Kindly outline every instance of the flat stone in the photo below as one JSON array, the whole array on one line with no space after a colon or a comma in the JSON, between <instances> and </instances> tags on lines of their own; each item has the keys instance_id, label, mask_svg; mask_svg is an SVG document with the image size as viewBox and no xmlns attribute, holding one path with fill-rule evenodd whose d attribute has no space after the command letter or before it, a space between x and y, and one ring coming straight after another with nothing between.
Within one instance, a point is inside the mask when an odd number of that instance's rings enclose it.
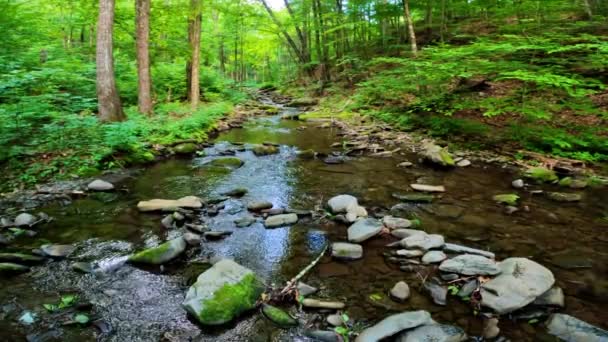
<instances>
[{"instance_id":1,"label":"flat stone","mask_svg":"<svg viewBox=\"0 0 608 342\"><path fill-rule=\"evenodd\" d=\"M488 258L493 259L495 258L495 254L491 252L473 248L468 247L451 243L446 243L443 248L444 252L448 253L463 254L474 254L484 256Z\"/></svg>"},{"instance_id":2,"label":"flat stone","mask_svg":"<svg viewBox=\"0 0 608 342\"><path fill-rule=\"evenodd\" d=\"M268 201L255 201L253 202L252 202L247 205L247 209L251 211L262 211L260 210L268 209L273 207L273 203Z\"/></svg>"},{"instance_id":3,"label":"flat stone","mask_svg":"<svg viewBox=\"0 0 608 342\"><path fill-rule=\"evenodd\" d=\"M396 283L391 289L389 293L391 297L399 301L404 301L409 298L410 294L410 289L407 283L403 281L399 281L401 282Z\"/></svg>"},{"instance_id":4,"label":"flat stone","mask_svg":"<svg viewBox=\"0 0 608 342\"><path fill-rule=\"evenodd\" d=\"M497 275L502 271L494 261L480 255L468 254L464 254L444 261L440 264L439 268L442 272L462 274L463 275Z\"/></svg>"},{"instance_id":5,"label":"flat stone","mask_svg":"<svg viewBox=\"0 0 608 342\"><path fill-rule=\"evenodd\" d=\"M297 214L284 214L280 215L277 215L268 217L265 221L264 224L267 228L273 228L291 225L296 223L298 221L298 217Z\"/></svg>"},{"instance_id":6,"label":"flat stone","mask_svg":"<svg viewBox=\"0 0 608 342\"><path fill-rule=\"evenodd\" d=\"M406 249L400 249L395 252L396 255L401 256L408 258L420 257L421 256L425 254L425 252L421 250L413 249L412 250Z\"/></svg>"},{"instance_id":7,"label":"flat stone","mask_svg":"<svg viewBox=\"0 0 608 342\"><path fill-rule=\"evenodd\" d=\"M445 187L442 185L436 186L432 185L420 184L410 184L411 188L417 191L424 192L439 192L441 193L446 191Z\"/></svg>"},{"instance_id":8,"label":"flat stone","mask_svg":"<svg viewBox=\"0 0 608 342\"><path fill-rule=\"evenodd\" d=\"M582 195L577 193L569 193L553 192L549 192L545 195L550 199L557 202L577 202L581 201L582 197Z\"/></svg>"},{"instance_id":9,"label":"flat stone","mask_svg":"<svg viewBox=\"0 0 608 342\"><path fill-rule=\"evenodd\" d=\"M369 218L365 219L361 219L356 222L348 228L348 240L351 242L359 243L364 241L380 233L383 227L381 222L375 219Z\"/></svg>"},{"instance_id":10,"label":"flat stone","mask_svg":"<svg viewBox=\"0 0 608 342\"><path fill-rule=\"evenodd\" d=\"M148 264L159 265L167 262L177 257L186 250L186 241L181 237L174 239L166 242L158 246L147 249L130 256L127 260L132 263L143 264Z\"/></svg>"},{"instance_id":11,"label":"flat stone","mask_svg":"<svg viewBox=\"0 0 608 342\"><path fill-rule=\"evenodd\" d=\"M332 326L337 327L344 325L344 321L342 317L342 315L337 314L333 314L328 316L327 315L326 322Z\"/></svg>"},{"instance_id":12,"label":"flat stone","mask_svg":"<svg viewBox=\"0 0 608 342\"><path fill-rule=\"evenodd\" d=\"M385 227L389 228L390 229L403 229L408 228L412 226L412 222L409 220L403 218L399 218L391 216L385 216L382 221Z\"/></svg>"},{"instance_id":13,"label":"flat stone","mask_svg":"<svg viewBox=\"0 0 608 342\"><path fill-rule=\"evenodd\" d=\"M93 191L109 191L114 189L115 188L113 184L109 182L100 179L96 179L87 185L87 189Z\"/></svg>"},{"instance_id":14,"label":"flat stone","mask_svg":"<svg viewBox=\"0 0 608 342\"><path fill-rule=\"evenodd\" d=\"M94 272L94 268L92 264L87 262L75 262L71 264L71 268L75 271L83 273L92 273Z\"/></svg>"},{"instance_id":15,"label":"flat stone","mask_svg":"<svg viewBox=\"0 0 608 342\"><path fill-rule=\"evenodd\" d=\"M74 246L70 245L63 245L45 244L40 247L41 250L44 255L54 258L63 258L68 256L76 249Z\"/></svg>"},{"instance_id":16,"label":"flat stone","mask_svg":"<svg viewBox=\"0 0 608 342\"><path fill-rule=\"evenodd\" d=\"M400 163L396 166L402 168L406 168L410 167L414 165L412 162L407 161Z\"/></svg>"},{"instance_id":17,"label":"flat stone","mask_svg":"<svg viewBox=\"0 0 608 342\"><path fill-rule=\"evenodd\" d=\"M156 211L174 211L180 208L202 208L202 203L201 199L195 196L188 196L175 200L155 199L147 201L140 201L137 206L139 210L143 212Z\"/></svg>"},{"instance_id":18,"label":"flat stone","mask_svg":"<svg viewBox=\"0 0 608 342\"><path fill-rule=\"evenodd\" d=\"M423 263L428 264L438 263L441 262L447 258L447 255L441 251L428 251L421 259Z\"/></svg>"},{"instance_id":19,"label":"flat stone","mask_svg":"<svg viewBox=\"0 0 608 342\"><path fill-rule=\"evenodd\" d=\"M439 248L444 245L444 237L440 235L436 234L416 234L401 240L401 244L404 248L411 249L420 249L425 251L430 249Z\"/></svg>"},{"instance_id":20,"label":"flat stone","mask_svg":"<svg viewBox=\"0 0 608 342\"><path fill-rule=\"evenodd\" d=\"M563 307L565 306L565 299L563 291L560 287L555 286L550 289L535 299L533 302L534 305Z\"/></svg>"},{"instance_id":21,"label":"flat stone","mask_svg":"<svg viewBox=\"0 0 608 342\"><path fill-rule=\"evenodd\" d=\"M463 298L471 296L472 293L477 289L479 284L478 283L477 279L474 279L467 281L460 289L457 294L459 297Z\"/></svg>"},{"instance_id":22,"label":"flat stone","mask_svg":"<svg viewBox=\"0 0 608 342\"><path fill-rule=\"evenodd\" d=\"M520 189L524 187L525 185L524 181L521 179L517 179L513 181L512 180L512 184L511 182L513 188Z\"/></svg>"},{"instance_id":23,"label":"flat stone","mask_svg":"<svg viewBox=\"0 0 608 342\"><path fill-rule=\"evenodd\" d=\"M567 342L603 342L608 341L608 331L599 328L569 315L556 313L550 317L546 324L549 333Z\"/></svg>"},{"instance_id":24,"label":"flat stone","mask_svg":"<svg viewBox=\"0 0 608 342\"><path fill-rule=\"evenodd\" d=\"M355 340L355 342L377 342L383 339L394 335L405 330L415 328L419 326L433 323L431 316L427 311L419 310L421 311L415 311L405 312L389 316L373 326L362 331Z\"/></svg>"},{"instance_id":25,"label":"flat stone","mask_svg":"<svg viewBox=\"0 0 608 342\"><path fill-rule=\"evenodd\" d=\"M344 259L351 260L359 259L363 257L363 249L361 245L341 242L337 242L332 244L332 257L340 259Z\"/></svg>"},{"instance_id":26,"label":"flat stone","mask_svg":"<svg viewBox=\"0 0 608 342\"><path fill-rule=\"evenodd\" d=\"M240 228L248 227L249 226L256 222L256 218L250 215L245 215L247 216L241 217L239 218L234 220L235 225Z\"/></svg>"},{"instance_id":27,"label":"flat stone","mask_svg":"<svg viewBox=\"0 0 608 342\"><path fill-rule=\"evenodd\" d=\"M202 240L201 236L200 235L188 232L186 233L184 233L183 238L187 244L187 245L192 246L198 246L201 244Z\"/></svg>"},{"instance_id":28,"label":"flat stone","mask_svg":"<svg viewBox=\"0 0 608 342\"><path fill-rule=\"evenodd\" d=\"M31 226L37 222L37 218L33 215L28 213L20 213L14 220L13 224L18 227L27 226Z\"/></svg>"},{"instance_id":29,"label":"flat stone","mask_svg":"<svg viewBox=\"0 0 608 342\"><path fill-rule=\"evenodd\" d=\"M532 302L539 296L543 294L551 288L555 281L553 274L545 267L531 260L524 258L508 258L498 264L500 275L481 286L482 306L492 308L497 314L504 314L512 312L525 306Z\"/></svg>"},{"instance_id":30,"label":"flat stone","mask_svg":"<svg viewBox=\"0 0 608 342\"><path fill-rule=\"evenodd\" d=\"M434 303L438 305L445 306L447 302L447 288L441 284L437 278L434 278L425 282L424 283L424 289L430 294L432 298Z\"/></svg>"},{"instance_id":31,"label":"flat stone","mask_svg":"<svg viewBox=\"0 0 608 342\"><path fill-rule=\"evenodd\" d=\"M394 193L393 192L392 197L397 199L401 201L408 202L430 203L435 199L435 196L430 194L416 193Z\"/></svg>"},{"instance_id":32,"label":"flat stone","mask_svg":"<svg viewBox=\"0 0 608 342\"><path fill-rule=\"evenodd\" d=\"M303 296L307 296L315 293L319 290L318 289L314 287L302 282L298 282L296 286L299 294Z\"/></svg>"},{"instance_id":33,"label":"flat stone","mask_svg":"<svg viewBox=\"0 0 608 342\"><path fill-rule=\"evenodd\" d=\"M391 231L391 235L398 238L403 239L408 237L411 236L419 234L426 234L425 232L421 230L411 229L396 229Z\"/></svg>"},{"instance_id":34,"label":"flat stone","mask_svg":"<svg viewBox=\"0 0 608 342\"><path fill-rule=\"evenodd\" d=\"M236 157L224 157L220 158L217 158L210 161L205 165L207 165L215 167L223 168L232 170L240 168L244 163L244 161Z\"/></svg>"},{"instance_id":35,"label":"flat stone","mask_svg":"<svg viewBox=\"0 0 608 342\"><path fill-rule=\"evenodd\" d=\"M457 342L466 341L468 337L464 330L458 327L449 325L439 324L431 324L427 325L424 325L402 333L396 340L396 342Z\"/></svg>"},{"instance_id":36,"label":"flat stone","mask_svg":"<svg viewBox=\"0 0 608 342\"><path fill-rule=\"evenodd\" d=\"M345 304L341 302L333 301L324 301L316 299L308 298L306 298L301 302L304 307L311 308L325 309L340 310L344 308L345 308Z\"/></svg>"},{"instance_id":37,"label":"flat stone","mask_svg":"<svg viewBox=\"0 0 608 342\"><path fill-rule=\"evenodd\" d=\"M470 160L466 159L463 159L459 161L455 164L459 167L467 167L471 165L472 164Z\"/></svg>"},{"instance_id":38,"label":"flat stone","mask_svg":"<svg viewBox=\"0 0 608 342\"><path fill-rule=\"evenodd\" d=\"M241 197L247 194L248 193L248 189L238 187L240 188L235 188L222 193L221 195L225 196L236 197Z\"/></svg>"},{"instance_id":39,"label":"flat stone","mask_svg":"<svg viewBox=\"0 0 608 342\"><path fill-rule=\"evenodd\" d=\"M315 341L328 342L343 342L343 338L340 335L333 331L321 330L307 330L306 332L305 330L305 335Z\"/></svg>"}]
</instances>

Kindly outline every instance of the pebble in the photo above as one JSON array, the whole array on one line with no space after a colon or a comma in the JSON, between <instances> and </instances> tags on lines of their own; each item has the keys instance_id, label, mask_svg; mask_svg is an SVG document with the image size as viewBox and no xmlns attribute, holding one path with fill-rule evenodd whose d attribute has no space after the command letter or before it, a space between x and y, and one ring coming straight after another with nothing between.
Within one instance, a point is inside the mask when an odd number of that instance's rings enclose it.
<instances>
[{"instance_id":1,"label":"pebble","mask_svg":"<svg viewBox=\"0 0 608 342\"><path fill-rule=\"evenodd\" d=\"M501 330L497 327L499 322L498 318L489 318L491 319L487 319L484 323L483 333L483 337L486 339L492 339L496 338L499 334Z\"/></svg>"},{"instance_id":2,"label":"pebble","mask_svg":"<svg viewBox=\"0 0 608 342\"><path fill-rule=\"evenodd\" d=\"M341 315L337 314L333 314L328 316L327 316L326 320L328 324L329 324L335 327L341 326L345 323L344 322Z\"/></svg>"},{"instance_id":3,"label":"pebble","mask_svg":"<svg viewBox=\"0 0 608 342\"><path fill-rule=\"evenodd\" d=\"M512 183L511 183L513 188L520 189L524 187L525 185L524 181L522 179L519 179L512 181Z\"/></svg>"},{"instance_id":4,"label":"pebble","mask_svg":"<svg viewBox=\"0 0 608 342\"><path fill-rule=\"evenodd\" d=\"M399 301L404 301L409 298L410 294L410 289L406 282L402 281L396 283L390 291L390 293L391 297Z\"/></svg>"}]
</instances>

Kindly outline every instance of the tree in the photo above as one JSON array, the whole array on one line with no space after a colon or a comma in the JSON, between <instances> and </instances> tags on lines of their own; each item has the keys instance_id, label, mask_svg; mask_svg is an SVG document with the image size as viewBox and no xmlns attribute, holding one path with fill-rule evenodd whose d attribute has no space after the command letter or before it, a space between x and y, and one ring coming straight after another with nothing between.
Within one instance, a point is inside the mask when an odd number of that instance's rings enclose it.
<instances>
[{"instance_id":1,"label":"tree","mask_svg":"<svg viewBox=\"0 0 608 342\"><path fill-rule=\"evenodd\" d=\"M96 65L96 82L98 102L98 114L100 121L104 122L119 121L123 121L125 117L116 85L113 62L113 29L115 0L100 0L97 30Z\"/></svg>"},{"instance_id":2,"label":"tree","mask_svg":"<svg viewBox=\"0 0 608 342\"><path fill-rule=\"evenodd\" d=\"M200 66L200 49L201 27L202 18L201 9L201 0L190 0L190 13L188 23L188 39L191 53L191 57L187 66L188 78L188 98L192 107L195 108L199 105L200 91L199 78Z\"/></svg>"},{"instance_id":3,"label":"tree","mask_svg":"<svg viewBox=\"0 0 608 342\"><path fill-rule=\"evenodd\" d=\"M410 11L409 0L403 0L404 14L407 24L410 42L412 52L414 56L417 56L418 51L417 47L416 36L415 34L413 20Z\"/></svg>"},{"instance_id":4,"label":"tree","mask_svg":"<svg viewBox=\"0 0 608 342\"><path fill-rule=\"evenodd\" d=\"M136 20L136 50L137 58L138 80L138 108L141 113L150 115L153 110L151 91L151 76L150 67L149 44L150 18L150 0L136 0L135 4Z\"/></svg>"}]
</instances>

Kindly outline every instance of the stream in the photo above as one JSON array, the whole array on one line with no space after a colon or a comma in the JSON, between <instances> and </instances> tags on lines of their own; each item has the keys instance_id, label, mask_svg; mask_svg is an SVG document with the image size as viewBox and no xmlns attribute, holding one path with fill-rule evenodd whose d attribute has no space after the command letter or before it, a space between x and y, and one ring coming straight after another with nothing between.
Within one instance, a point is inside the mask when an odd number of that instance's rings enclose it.
<instances>
[{"instance_id":1,"label":"stream","mask_svg":"<svg viewBox=\"0 0 608 342\"><path fill-rule=\"evenodd\" d=\"M447 170L438 170L417 162L418 156L408 153L382 158L364 156L348 157L343 164L329 165L318 159L299 158L296 152L309 149L329 155L333 150L331 144L343 141L336 128L320 128L320 123L280 119L283 114L297 113L297 109L281 107L279 115L253 118L243 126L219 134L203 156L168 159L136 172L117 185L119 192L81 198L68 205L53 204L39 209L55 219L37 228L36 237L19 237L7 249L12 252L37 248L44 243L72 244L78 248L67 260L49 261L22 275L0 278L0 341L21 341L26 336L33 341L184 341L309 341L303 334L304 326L287 330L279 329L257 312L246 314L230 325L213 328L202 327L190 320L181 306L186 292L195 277L210 266L205 261L218 256L231 258L254 271L269 284L281 286L309 263L329 242L346 241L346 225L307 217L291 227L268 229L259 221L246 228L235 228L233 220L247 215L246 203L256 200L268 200L277 208L284 207L320 211L331 197L344 193L354 195L370 214L384 214L399 201L391 194L408 191L408 185L422 178L430 184L443 184L448 191L432 204L410 204L407 210L419 219L425 232L445 235L446 241L495 252L498 260L513 256L528 257L549 268L566 295L564 312L604 329L608 328L608 223L600 218L608 214L608 192L605 188L586 188L579 203L558 203L531 193L529 189L558 190L558 185L531 186L528 190L514 190L510 184L518 175L499 167L475 162L470 167ZM386 244L398 240L387 234L364 242L364 259L347 262L336 261L326 254L303 281L321 289L315 297L345 301L350 319L368 325L395 312L424 309L430 312L436 321L459 326L471 336L481 336L483 322L466 303L449 296L447 306L435 305L428 294L421 290L419 274L400 271L399 266L385 261ZM138 201L154 198L172 199L192 195L210 199L239 186L249 190L245 197L228 199L217 216L202 218L213 230L233 232L223 239L203 242L201 249L190 249L185 256L161 268L141 268L122 264L126 255L177 236L179 231L162 228L162 214L140 213L136 207ZM110 330L101 336L95 327L62 326L41 306L72 292L93 304L92 314ZM507 316L500 319L501 334L513 341L554 340L541 325ZM245 165L228 173L202 167L208 160L235 150ZM504 213L504 206L493 202L492 195L513 192L520 194L522 210L511 214ZM413 293L407 302L401 303L390 300L385 294L401 279L409 283ZM268 143L280 144L280 153L258 157L240 145ZM75 260L96 263L100 271L93 274L76 273L69 265ZM300 322L315 322L325 327L325 315L313 310L306 310L299 315ZM25 325L18 320L26 310L36 313L37 323ZM406 159L415 163L408 169L396 167Z\"/></svg>"}]
</instances>

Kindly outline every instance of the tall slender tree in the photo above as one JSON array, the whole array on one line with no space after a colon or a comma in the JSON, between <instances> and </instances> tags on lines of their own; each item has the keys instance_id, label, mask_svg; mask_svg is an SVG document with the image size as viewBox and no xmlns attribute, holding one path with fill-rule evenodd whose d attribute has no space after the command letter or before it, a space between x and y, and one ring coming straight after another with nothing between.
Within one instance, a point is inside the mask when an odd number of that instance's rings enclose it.
<instances>
[{"instance_id":1,"label":"tall slender tree","mask_svg":"<svg viewBox=\"0 0 608 342\"><path fill-rule=\"evenodd\" d=\"M201 27L202 17L201 0L190 0L190 11L188 23L188 38L191 52L191 56L187 66L188 78L188 98L192 107L195 108L198 106L200 98L200 73L200 51Z\"/></svg>"},{"instance_id":2,"label":"tall slender tree","mask_svg":"<svg viewBox=\"0 0 608 342\"><path fill-rule=\"evenodd\" d=\"M96 63L96 80L98 103L98 114L100 121L104 122L113 121L121 121L126 118L122 109L121 102L116 86L113 63L113 31L115 0L100 0L97 30Z\"/></svg>"},{"instance_id":3,"label":"tall slender tree","mask_svg":"<svg viewBox=\"0 0 608 342\"><path fill-rule=\"evenodd\" d=\"M135 4L136 18L136 45L137 57L138 79L138 108L140 112L148 115L152 113L153 109L151 90L152 85L150 69L149 43L150 25L150 0L136 0Z\"/></svg>"},{"instance_id":4,"label":"tall slender tree","mask_svg":"<svg viewBox=\"0 0 608 342\"><path fill-rule=\"evenodd\" d=\"M418 51L415 31L414 28L413 20L411 15L409 3L409 0L403 0L404 14L405 19L407 24L408 31L410 43L412 52L414 56L417 56Z\"/></svg>"}]
</instances>

